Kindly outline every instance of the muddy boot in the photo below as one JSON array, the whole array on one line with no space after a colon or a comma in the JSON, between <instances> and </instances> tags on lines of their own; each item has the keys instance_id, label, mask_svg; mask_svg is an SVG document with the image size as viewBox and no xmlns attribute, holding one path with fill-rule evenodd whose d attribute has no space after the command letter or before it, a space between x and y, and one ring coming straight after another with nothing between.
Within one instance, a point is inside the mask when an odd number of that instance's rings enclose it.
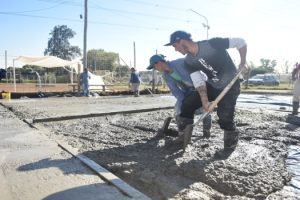
<instances>
[{"instance_id":1,"label":"muddy boot","mask_svg":"<svg viewBox=\"0 0 300 200\"><path fill-rule=\"evenodd\" d=\"M209 138L211 134L211 133L210 129L211 131L212 122L212 118L210 114L208 114L203 120L203 137L205 138Z\"/></svg>"},{"instance_id":2,"label":"muddy boot","mask_svg":"<svg viewBox=\"0 0 300 200\"><path fill-rule=\"evenodd\" d=\"M134 97L138 97L139 95L138 96L138 91L134 91Z\"/></svg>"},{"instance_id":3,"label":"muddy boot","mask_svg":"<svg viewBox=\"0 0 300 200\"><path fill-rule=\"evenodd\" d=\"M186 146L191 142L191 138L193 130L193 124L188 124L184 130L183 133L184 131L183 138L184 136L183 141L183 150L185 151Z\"/></svg>"},{"instance_id":4,"label":"muddy boot","mask_svg":"<svg viewBox=\"0 0 300 200\"><path fill-rule=\"evenodd\" d=\"M177 140L178 141L183 142L183 149L185 150L186 147L189 142L190 144L193 128L193 119L181 117L177 116L179 117L176 117L176 121L179 132L179 136Z\"/></svg>"},{"instance_id":5,"label":"muddy boot","mask_svg":"<svg viewBox=\"0 0 300 200\"><path fill-rule=\"evenodd\" d=\"M172 117L167 117L164 121L162 128L160 128L159 127L157 136L160 137L164 137L166 132L167 132L169 125L172 119Z\"/></svg>"},{"instance_id":6,"label":"muddy boot","mask_svg":"<svg viewBox=\"0 0 300 200\"><path fill-rule=\"evenodd\" d=\"M226 130L224 130L224 148L225 152L227 150L231 151L229 150L234 150L237 145L239 136L239 131L237 130L230 131Z\"/></svg>"},{"instance_id":7,"label":"muddy boot","mask_svg":"<svg viewBox=\"0 0 300 200\"><path fill-rule=\"evenodd\" d=\"M299 103L300 102L293 101L293 110L292 115L298 115Z\"/></svg>"},{"instance_id":8,"label":"muddy boot","mask_svg":"<svg viewBox=\"0 0 300 200\"><path fill-rule=\"evenodd\" d=\"M165 136L178 137L179 134L177 130L171 127L170 128L170 123L173 118L174 117L167 117L164 121L162 128L158 129L158 136L163 137Z\"/></svg>"}]
</instances>

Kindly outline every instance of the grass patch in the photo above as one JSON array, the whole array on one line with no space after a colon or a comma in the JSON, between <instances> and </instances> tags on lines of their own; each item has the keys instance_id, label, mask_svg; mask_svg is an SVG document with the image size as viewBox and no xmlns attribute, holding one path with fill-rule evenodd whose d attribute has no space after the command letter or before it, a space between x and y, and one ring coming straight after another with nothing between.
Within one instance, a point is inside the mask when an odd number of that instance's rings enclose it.
<instances>
[{"instance_id":1,"label":"grass patch","mask_svg":"<svg viewBox=\"0 0 300 200\"><path fill-rule=\"evenodd\" d=\"M247 85L242 85L241 88L243 90L249 91L262 90L284 90L291 91L293 87L293 85L291 84L286 83L282 83L277 86L272 86L260 85L256 86L252 85L248 85L248 87L245 86Z\"/></svg>"}]
</instances>

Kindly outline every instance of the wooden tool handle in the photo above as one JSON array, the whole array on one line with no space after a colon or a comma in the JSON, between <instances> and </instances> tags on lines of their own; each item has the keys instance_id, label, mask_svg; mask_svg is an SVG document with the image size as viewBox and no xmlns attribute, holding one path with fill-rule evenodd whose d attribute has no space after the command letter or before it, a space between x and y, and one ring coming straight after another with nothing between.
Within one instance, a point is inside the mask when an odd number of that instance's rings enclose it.
<instances>
[{"instance_id":1,"label":"wooden tool handle","mask_svg":"<svg viewBox=\"0 0 300 200\"><path fill-rule=\"evenodd\" d=\"M209 107L209 111L208 111L209 113L213 111L213 110L221 100L227 93L235 83L238 78L239 78L242 73L242 69L241 71L239 71L236 75L230 82L217 97L210 105Z\"/></svg>"}]
</instances>

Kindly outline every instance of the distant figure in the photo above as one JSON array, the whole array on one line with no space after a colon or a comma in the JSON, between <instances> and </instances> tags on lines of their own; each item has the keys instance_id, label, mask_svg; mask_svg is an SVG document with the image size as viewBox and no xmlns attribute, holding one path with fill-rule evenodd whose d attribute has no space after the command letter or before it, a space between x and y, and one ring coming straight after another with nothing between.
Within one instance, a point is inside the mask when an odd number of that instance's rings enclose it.
<instances>
[{"instance_id":1,"label":"distant figure","mask_svg":"<svg viewBox=\"0 0 300 200\"><path fill-rule=\"evenodd\" d=\"M293 91L293 108L292 115L298 115L299 104L300 100L300 64L296 62L295 67L292 73L292 80L295 81Z\"/></svg>"},{"instance_id":2,"label":"distant figure","mask_svg":"<svg viewBox=\"0 0 300 200\"><path fill-rule=\"evenodd\" d=\"M88 97L89 95L90 97L89 84L89 79L91 79L91 75L87 68L84 68L84 70L80 75L80 83L82 87L83 93L83 95Z\"/></svg>"},{"instance_id":3,"label":"distant figure","mask_svg":"<svg viewBox=\"0 0 300 200\"><path fill-rule=\"evenodd\" d=\"M0 81L5 78L6 78L6 73L7 73L5 69L0 69Z\"/></svg>"},{"instance_id":4,"label":"distant figure","mask_svg":"<svg viewBox=\"0 0 300 200\"><path fill-rule=\"evenodd\" d=\"M131 74L129 82L129 86L131 86L131 89L135 97L138 97L139 95L139 88L141 80L140 79L139 74L136 70L136 69L132 67L131 70Z\"/></svg>"}]
</instances>

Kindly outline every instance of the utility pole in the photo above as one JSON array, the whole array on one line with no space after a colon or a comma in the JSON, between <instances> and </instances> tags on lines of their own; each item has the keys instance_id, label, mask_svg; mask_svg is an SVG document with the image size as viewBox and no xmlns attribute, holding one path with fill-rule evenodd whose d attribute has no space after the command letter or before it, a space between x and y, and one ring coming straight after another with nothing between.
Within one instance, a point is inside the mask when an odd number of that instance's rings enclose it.
<instances>
[{"instance_id":1,"label":"utility pole","mask_svg":"<svg viewBox=\"0 0 300 200\"><path fill-rule=\"evenodd\" d=\"M208 33L209 28L210 30L210 26L209 26L207 17L206 17L203 15L197 12L192 9L189 10L204 18L206 22L206 24L204 23L202 23L203 27L206 28L207 36L207 40L209 38Z\"/></svg>"},{"instance_id":2,"label":"utility pole","mask_svg":"<svg viewBox=\"0 0 300 200\"><path fill-rule=\"evenodd\" d=\"M7 52L5 49L5 63L6 77L6 83L8 83L7 70Z\"/></svg>"},{"instance_id":3,"label":"utility pole","mask_svg":"<svg viewBox=\"0 0 300 200\"><path fill-rule=\"evenodd\" d=\"M134 67L136 70L136 55L135 42L133 43L134 51Z\"/></svg>"},{"instance_id":4,"label":"utility pole","mask_svg":"<svg viewBox=\"0 0 300 200\"><path fill-rule=\"evenodd\" d=\"M16 77L15 64L15 59L13 59L13 71L14 85L14 92L16 92Z\"/></svg>"},{"instance_id":5,"label":"utility pole","mask_svg":"<svg viewBox=\"0 0 300 200\"><path fill-rule=\"evenodd\" d=\"M85 0L84 11L84 40L83 55L83 66L84 68L87 67L87 23L88 7L88 0Z\"/></svg>"},{"instance_id":6,"label":"utility pole","mask_svg":"<svg viewBox=\"0 0 300 200\"><path fill-rule=\"evenodd\" d=\"M153 68L152 75L152 92L154 93L155 92L156 78L155 68ZM156 50L156 55L157 53L157 48Z\"/></svg>"}]
</instances>

